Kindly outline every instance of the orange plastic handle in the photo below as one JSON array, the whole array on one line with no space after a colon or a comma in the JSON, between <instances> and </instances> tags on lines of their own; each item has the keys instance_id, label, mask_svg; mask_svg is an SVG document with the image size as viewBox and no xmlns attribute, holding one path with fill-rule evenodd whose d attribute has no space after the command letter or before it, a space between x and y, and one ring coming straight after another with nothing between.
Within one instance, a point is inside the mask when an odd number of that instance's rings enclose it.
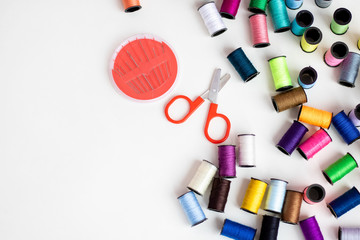
<instances>
[{"instance_id":1,"label":"orange plastic handle","mask_svg":"<svg viewBox=\"0 0 360 240\"><path fill-rule=\"evenodd\" d=\"M177 95L168 102L165 108L165 115L168 121L169 121L175 124L179 124L185 122L194 112L204 101L204 99L199 96L193 101L189 98L187 96L181 95ZM189 112L182 118L178 120L176 120L170 117L169 112L168 112L171 105L178 99L183 99L187 101L189 105Z\"/></svg>"},{"instance_id":2,"label":"orange plastic handle","mask_svg":"<svg viewBox=\"0 0 360 240\"><path fill-rule=\"evenodd\" d=\"M214 103L211 103L210 106L206 122L204 130L205 137L211 142L215 144L221 143L225 141L228 138L231 126L230 120L225 116L225 115L217 113L217 109L218 105ZM214 118L218 118L216 117L222 118L226 123L226 130L224 135L223 138L217 140L210 137L208 130L210 123Z\"/></svg>"}]
</instances>

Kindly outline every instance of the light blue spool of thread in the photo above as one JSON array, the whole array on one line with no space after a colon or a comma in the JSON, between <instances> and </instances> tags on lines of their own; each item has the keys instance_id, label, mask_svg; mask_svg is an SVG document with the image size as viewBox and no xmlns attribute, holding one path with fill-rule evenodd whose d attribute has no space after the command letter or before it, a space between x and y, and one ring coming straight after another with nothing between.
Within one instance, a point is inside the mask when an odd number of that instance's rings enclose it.
<instances>
[{"instance_id":1,"label":"light blue spool of thread","mask_svg":"<svg viewBox=\"0 0 360 240\"><path fill-rule=\"evenodd\" d=\"M286 0L285 2L287 7L292 10L295 10L300 8L303 4L303 0Z\"/></svg>"},{"instance_id":2,"label":"light blue spool of thread","mask_svg":"<svg viewBox=\"0 0 360 240\"><path fill-rule=\"evenodd\" d=\"M344 111L341 111L332 118L332 124L348 145L352 144L354 142L359 139L360 139L360 133L359 131L348 116L346 115Z\"/></svg>"},{"instance_id":3,"label":"light blue spool of thread","mask_svg":"<svg viewBox=\"0 0 360 240\"><path fill-rule=\"evenodd\" d=\"M291 31L294 35L298 36L302 36L304 34L305 30L309 28L313 23L314 19L313 15L310 11L306 10L302 10L298 12L295 18L291 24Z\"/></svg>"},{"instance_id":4,"label":"light blue spool of thread","mask_svg":"<svg viewBox=\"0 0 360 240\"><path fill-rule=\"evenodd\" d=\"M271 15L274 27L276 33L284 32L290 30L290 22L284 0L270 0L268 3L269 10Z\"/></svg>"},{"instance_id":5,"label":"light blue spool of thread","mask_svg":"<svg viewBox=\"0 0 360 240\"><path fill-rule=\"evenodd\" d=\"M315 0L316 5L321 8L326 8L330 6L332 2L332 0Z\"/></svg>"},{"instance_id":6,"label":"light blue spool of thread","mask_svg":"<svg viewBox=\"0 0 360 240\"><path fill-rule=\"evenodd\" d=\"M229 238L239 240L253 240L255 236L256 232L256 229L255 229L230 220L229 219L225 219L223 226L223 227L220 234Z\"/></svg>"},{"instance_id":7,"label":"light blue spool of thread","mask_svg":"<svg viewBox=\"0 0 360 240\"><path fill-rule=\"evenodd\" d=\"M349 87L355 87L355 82L358 75L360 64L360 54L353 52L349 52L348 55L342 63L341 75L340 76L339 83L344 86Z\"/></svg>"},{"instance_id":8,"label":"light blue spool of thread","mask_svg":"<svg viewBox=\"0 0 360 240\"><path fill-rule=\"evenodd\" d=\"M190 191L178 197L178 199L189 221L192 226L195 226L203 222L207 219L194 193L195 192Z\"/></svg>"},{"instance_id":9,"label":"light blue spool of thread","mask_svg":"<svg viewBox=\"0 0 360 240\"><path fill-rule=\"evenodd\" d=\"M301 70L298 77L298 81L299 85L305 89L309 89L313 87L315 85L317 78L317 71L313 68L309 66L310 67L306 67Z\"/></svg>"},{"instance_id":10,"label":"light blue spool of thread","mask_svg":"<svg viewBox=\"0 0 360 240\"><path fill-rule=\"evenodd\" d=\"M268 211L275 213L281 213L286 193L286 187L288 182L287 182L283 180L272 178L271 181L266 198L265 203L265 210Z\"/></svg>"}]
</instances>

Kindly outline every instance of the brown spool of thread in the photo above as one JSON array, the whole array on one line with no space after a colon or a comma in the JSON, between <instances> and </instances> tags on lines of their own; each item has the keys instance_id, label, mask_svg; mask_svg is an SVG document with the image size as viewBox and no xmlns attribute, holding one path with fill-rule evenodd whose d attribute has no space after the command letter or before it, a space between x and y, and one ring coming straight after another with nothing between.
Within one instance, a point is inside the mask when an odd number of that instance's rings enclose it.
<instances>
[{"instance_id":1,"label":"brown spool of thread","mask_svg":"<svg viewBox=\"0 0 360 240\"><path fill-rule=\"evenodd\" d=\"M140 4L140 1L138 0L122 0L125 11L126 12L134 12L142 8Z\"/></svg>"},{"instance_id":2,"label":"brown spool of thread","mask_svg":"<svg viewBox=\"0 0 360 240\"><path fill-rule=\"evenodd\" d=\"M272 97L272 102L274 107L277 112L281 112L288 109L302 104L307 102L307 96L303 88L301 87L297 87L285 92L279 94Z\"/></svg>"},{"instance_id":3,"label":"brown spool of thread","mask_svg":"<svg viewBox=\"0 0 360 240\"><path fill-rule=\"evenodd\" d=\"M211 210L219 212L224 212L227 201L228 195L230 188L231 181L221 178L214 178L212 186L212 188L209 200L208 209Z\"/></svg>"},{"instance_id":4,"label":"brown spool of thread","mask_svg":"<svg viewBox=\"0 0 360 240\"><path fill-rule=\"evenodd\" d=\"M281 220L286 223L293 224L297 224L299 220L299 215L302 202L303 194L300 192L291 190L287 190L281 216Z\"/></svg>"}]
</instances>

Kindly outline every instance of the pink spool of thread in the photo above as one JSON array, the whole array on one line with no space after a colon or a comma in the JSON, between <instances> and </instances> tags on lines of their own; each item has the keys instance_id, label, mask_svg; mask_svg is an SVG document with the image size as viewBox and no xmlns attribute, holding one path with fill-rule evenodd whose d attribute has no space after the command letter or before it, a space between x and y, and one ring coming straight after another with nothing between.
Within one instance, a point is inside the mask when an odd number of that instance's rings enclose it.
<instances>
[{"instance_id":1,"label":"pink spool of thread","mask_svg":"<svg viewBox=\"0 0 360 240\"><path fill-rule=\"evenodd\" d=\"M253 47L258 48L266 47L270 45L269 41L267 24L266 15L267 14L261 13L257 13L259 14L254 14L250 16L249 17L251 32Z\"/></svg>"},{"instance_id":2,"label":"pink spool of thread","mask_svg":"<svg viewBox=\"0 0 360 240\"><path fill-rule=\"evenodd\" d=\"M302 144L301 143L297 149L302 156L307 160L311 158L322 149L329 144L332 140L328 133L323 129L322 128L317 131L304 142Z\"/></svg>"},{"instance_id":3,"label":"pink spool of thread","mask_svg":"<svg viewBox=\"0 0 360 240\"><path fill-rule=\"evenodd\" d=\"M333 44L330 49L326 52L324 56L324 60L327 65L331 67L336 67L340 65L342 61L346 58L349 52L348 46L344 43L339 41Z\"/></svg>"},{"instance_id":4,"label":"pink spool of thread","mask_svg":"<svg viewBox=\"0 0 360 240\"><path fill-rule=\"evenodd\" d=\"M223 2L220 11L220 15L225 18L231 19L235 19L235 17L238 11L241 0L223 0Z\"/></svg>"}]
</instances>

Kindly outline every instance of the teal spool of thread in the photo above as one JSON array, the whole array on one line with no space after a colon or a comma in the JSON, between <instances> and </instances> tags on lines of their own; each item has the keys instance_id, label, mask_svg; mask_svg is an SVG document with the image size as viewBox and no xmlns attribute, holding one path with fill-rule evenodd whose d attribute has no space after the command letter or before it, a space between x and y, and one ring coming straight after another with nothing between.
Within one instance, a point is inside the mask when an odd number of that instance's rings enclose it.
<instances>
[{"instance_id":1,"label":"teal spool of thread","mask_svg":"<svg viewBox=\"0 0 360 240\"><path fill-rule=\"evenodd\" d=\"M294 10L299 9L303 4L303 0L285 0L286 5L289 9Z\"/></svg>"},{"instance_id":2,"label":"teal spool of thread","mask_svg":"<svg viewBox=\"0 0 360 240\"><path fill-rule=\"evenodd\" d=\"M290 22L284 0L270 0L268 3L269 10L271 15L274 27L276 33L284 32L290 30Z\"/></svg>"},{"instance_id":3,"label":"teal spool of thread","mask_svg":"<svg viewBox=\"0 0 360 240\"><path fill-rule=\"evenodd\" d=\"M292 88L293 86L289 72L286 60L286 56L277 56L279 57L275 57L268 60L273 78L276 91L284 91Z\"/></svg>"},{"instance_id":4,"label":"teal spool of thread","mask_svg":"<svg viewBox=\"0 0 360 240\"><path fill-rule=\"evenodd\" d=\"M305 30L309 28L313 23L314 19L313 15L310 11L306 10L303 10L298 12L295 18L291 24L291 31L294 35L298 36L302 36L304 34Z\"/></svg>"},{"instance_id":5,"label":"teal spool of thread","mask_svg":"<svg viewBox=\"0 0 360 240\"><path fill-rule=\"evenodd\" d=\"M352 14L351 13L348 9L344 8L340 8L336 10L333 15L333 19L330 25L332 32L338 35L341 35L346 33L349 28L349 24L350 24L352 18Z\"/></svg>"},{"instance_id":6,"label":"teal spool of thread","mask_svg":"<svg viewBox=\"0 0 360 240\"><path fill-rule=\"evenodd\" d=\"M323 174L326 179L329 183L333 184L341 179L346 175L359 166L353 156L349 153L347 153L347 154L332 164L324 170L323 169Z\"/></svg>"}]
</instances>

